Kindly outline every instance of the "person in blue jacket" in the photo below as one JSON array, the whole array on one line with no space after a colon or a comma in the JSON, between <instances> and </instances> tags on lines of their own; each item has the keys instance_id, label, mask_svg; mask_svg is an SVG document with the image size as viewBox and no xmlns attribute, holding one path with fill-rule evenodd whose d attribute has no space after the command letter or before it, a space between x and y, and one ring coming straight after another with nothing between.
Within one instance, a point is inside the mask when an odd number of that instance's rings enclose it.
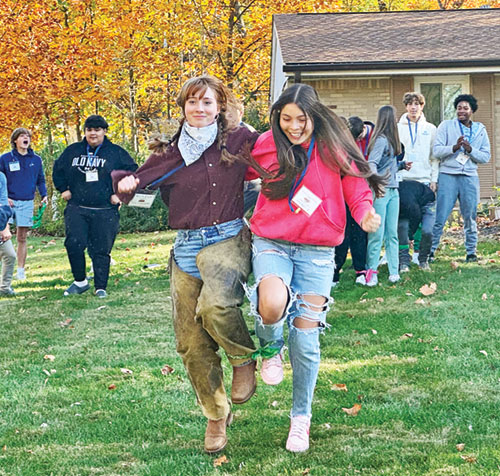
<instances>
[{"instance_id":1,"label":"person in blue jacket","mask_svg":"<svg viewBox=\"0 0 500 476\"><path fill-rule=\"evenodd\" d=\"M10 139L12 150L0 156L0 170L7 178L8 200L13 212L11 223L16 223L17 255L17 280L25 280L25 265L27 254L27 239L28 233L33 224L34 197L37 189L41 197L41 203L47 203L47 192L41 156L35 153L31 147L32 134L30 130L21 127L14 130Z\"/></svg>"},{"instance_id":2,"label":"person in blue jacket","mask_svg":"<svg viewBox=\"0 0 500 476\"><path fill-rule=\"evenodd\" d=\"M476 98L468 93L457 96L454 102L457 118L443 121L438 127L433 148L433 156L440 160L436 206L436 218L433 230L431 256L432 258L439 244L445 223L458 198L464 225L466 256L466 262L477 262L476 250L478 237L476 218L479 199L479 178L477 170L479 164L488 162L491 157L490 143L485 126L481 123L472 121L472 115L477 111L478 106Z\"/></svg>"}]
</instances>

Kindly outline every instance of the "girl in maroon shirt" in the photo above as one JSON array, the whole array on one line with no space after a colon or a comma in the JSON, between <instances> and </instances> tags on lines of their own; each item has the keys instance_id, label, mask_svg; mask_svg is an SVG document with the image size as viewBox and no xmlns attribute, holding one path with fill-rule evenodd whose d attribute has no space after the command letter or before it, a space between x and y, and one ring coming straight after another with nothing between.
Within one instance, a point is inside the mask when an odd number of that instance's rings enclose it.
<instances>
[{"instance_id":1,"label":"girl in maroon shirt","mask_svg":"<svg viewBox=\"0 0 500 476\"><path fill-rule=\"evenodd\" d=\"M233 403L243 403L250 399L256 389L255 362L250 355L256 350L240 310L244 295L242 284L246 280L251 268L250 231L243 225L243 181L256 178L255 172L249 173L245 160L258 135L244 127L238 127L229 131L225 115L228 91L219 79L205 76L190 79L183 86L176 102L184 113L180 129L169 142L159 139L152 144L153 154L135 174L123 171L113 173L115 189L120 199L127 204L133 197L136 189L151 185L153 189L159 186L162 198L169 207L169 225L178 230L170 261L174 327L177 343L177 350L181 356L203 412L208 419L205 437L205 452L212 453L222 450L227 443L226 428L231 422L232 416L223 383L223 374L218 348L223 347L233 368L231 399Z\"/></svg>"}]
</instances>

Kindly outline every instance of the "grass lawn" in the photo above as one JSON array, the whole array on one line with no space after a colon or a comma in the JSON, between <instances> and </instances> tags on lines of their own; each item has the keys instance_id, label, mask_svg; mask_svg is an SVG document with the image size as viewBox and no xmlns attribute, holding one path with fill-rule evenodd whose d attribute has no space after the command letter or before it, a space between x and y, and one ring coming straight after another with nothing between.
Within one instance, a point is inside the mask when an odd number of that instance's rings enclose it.
<instances>
[{"instance_id":1,"label":"grass lawn","mask_svg":"<svg viewBox=\"0 0 500 476\"><path fill-rule=\"evenodd\" d=\"M310 451L298 456L285 451L291 401L291 368L287 362L285 381L277 387L265 386L260 380L256 395L245 405L235 407L235 421L228 431L229 443L222 455L208 456L202 452L205 424L179 357L176 353L170 311L169 278L165 267L173 238L173 233L119 235L114 249L108 299L98 299L89 292L81 296L62 298L62 291L72 282L62 238L30 238L26 282L15 281L16 299L0 299L0 476L15 476L128 476L238 475L242 476L419 475L500 475L500 261L498 240L479 244L480 264L465 264L462 243L448 241L429 273L413 268L397 285L388 284L386 267L381 268L379 287L373 288L354 286L354 271L346 269L333 293L336 303L328 318L331 328L322 338L322 361L313 408ZM435 282L435 293L423 296L420 288ZM362 406L356 417L343 411L357 404ZM175 372L163 375L163 366L170 365ZM225 358L228 382L231 375ZM336 390L342 383L348 391Z\"/></svg>"}]
</instances>

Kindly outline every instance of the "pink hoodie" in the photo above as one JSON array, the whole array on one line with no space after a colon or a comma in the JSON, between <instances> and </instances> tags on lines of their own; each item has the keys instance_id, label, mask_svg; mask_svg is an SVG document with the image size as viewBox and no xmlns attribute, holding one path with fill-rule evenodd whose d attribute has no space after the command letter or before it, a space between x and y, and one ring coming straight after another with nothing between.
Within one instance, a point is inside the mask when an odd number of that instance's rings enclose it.
<instances>
[{"instance_id":1,"label":"pink hoodie","mask_svg":"<svg viewBox=\"0 0 500 476\"><path fill-rule=\"evenodd\" d=\"M283 240L295 243L326 246L336 246L343 242L346 219L345 202L349 207L353 217L359 224L367 212L372 208L372 193L366 180L362 178L347 176L342 177L322 162L315 144L312 154L310 164L300 187L305 186L323 201L309 217L302 209L299 213L291 212L288 201L288 196L277 200L270 200L260 192L251 221L251 231L261 237L271 239ZM273 140L272 131L268 131L260 136L256 143L252 152L253 157L267 170L277 163L276 147Z\"/></svg>"}]
</instances>

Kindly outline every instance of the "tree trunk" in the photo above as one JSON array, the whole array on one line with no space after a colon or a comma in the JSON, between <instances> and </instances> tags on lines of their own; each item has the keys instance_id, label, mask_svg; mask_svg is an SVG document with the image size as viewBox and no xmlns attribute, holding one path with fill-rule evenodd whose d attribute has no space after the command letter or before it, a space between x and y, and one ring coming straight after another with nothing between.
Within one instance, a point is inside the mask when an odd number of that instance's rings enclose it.
<instances>
[{"instance_id":1,"label":"tree trunk","mask_svg":"<svg viewBox=\"0 0 500 476\"><path fill-rule=\"evenodd\" d=\"M129 115L130 119L131 139L131 143L133 150L137 155L138 151L137 123L137 115L136 92L136 83L133 66L129 68L129 99L130 111Z\"/></svg>"}]
</instances>

